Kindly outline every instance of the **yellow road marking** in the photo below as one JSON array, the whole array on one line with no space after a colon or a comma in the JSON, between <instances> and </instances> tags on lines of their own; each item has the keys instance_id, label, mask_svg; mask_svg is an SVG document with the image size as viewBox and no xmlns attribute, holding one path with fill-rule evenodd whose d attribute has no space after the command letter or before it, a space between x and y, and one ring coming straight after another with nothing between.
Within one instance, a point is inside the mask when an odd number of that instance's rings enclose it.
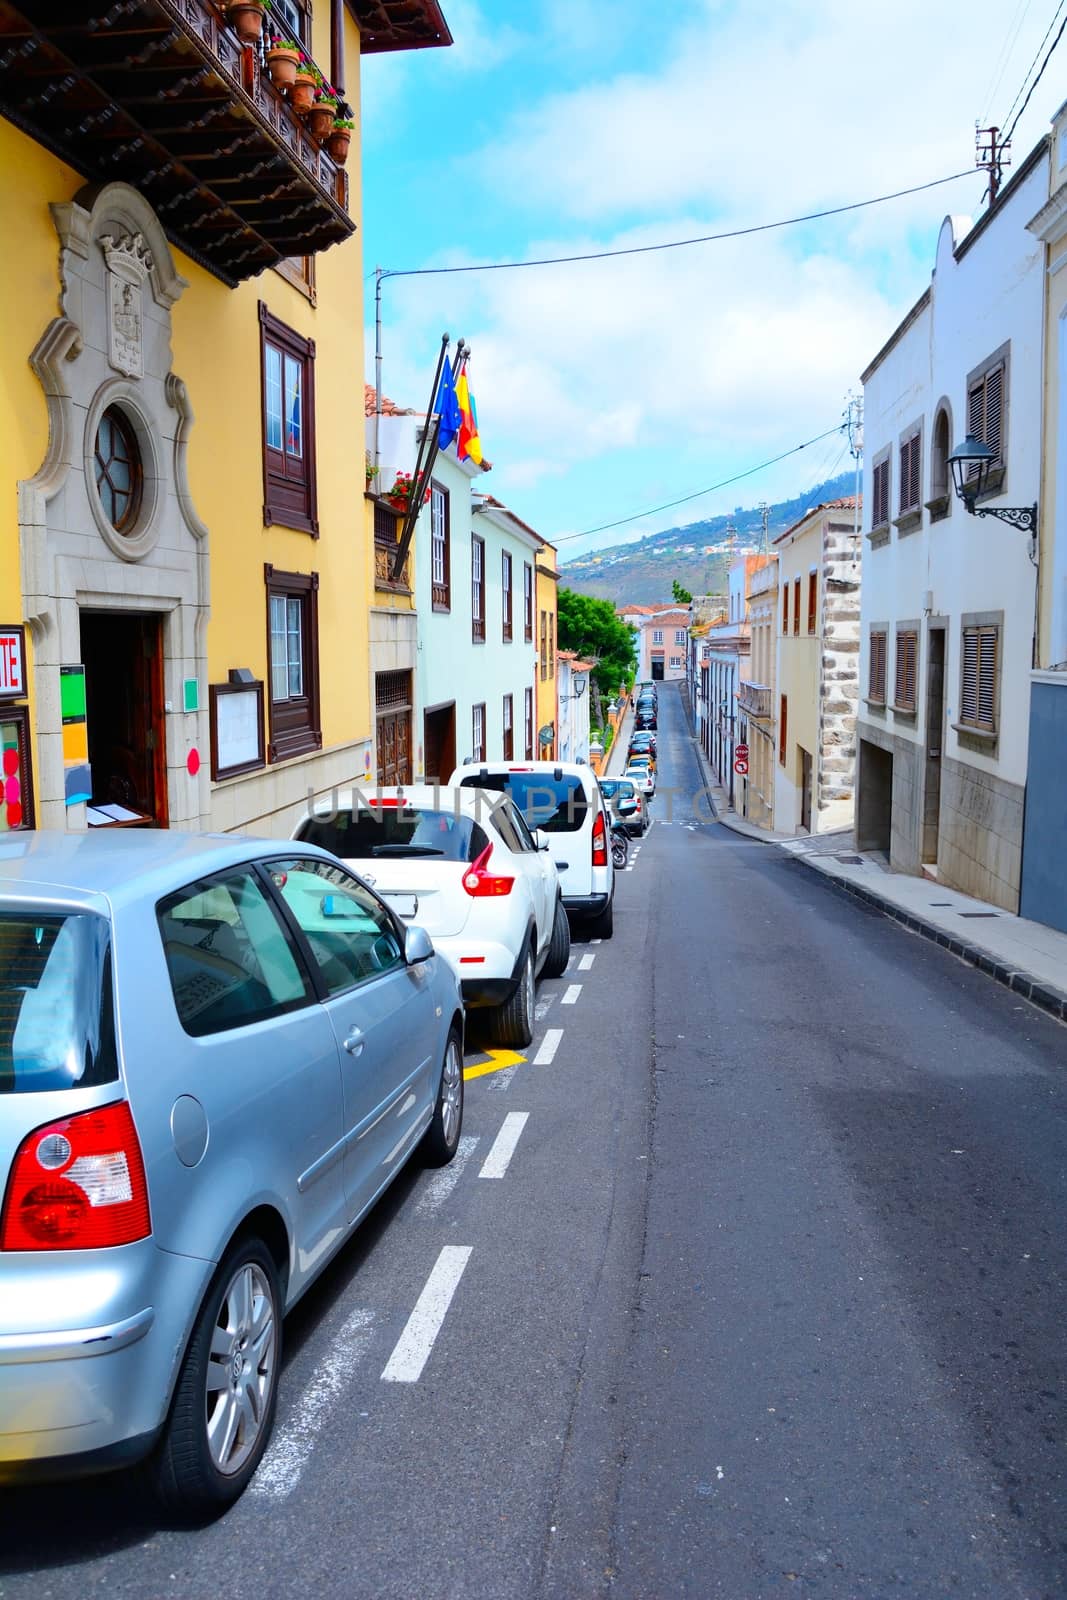
<instances>
[{"instance_id":1,"label":"yellow road marking","mask_svg":"<svg viewBox=\"0 0 1067 1600\"><path fill-rule=\"evenodd\" d=\"M464 1069L464 1079L468 1080L497 1072L509 1066L524 1062L527 1058L521 1054L507 1049L484 1050L483 1054L489 1058Z\"/></svg>"}]
</instances>

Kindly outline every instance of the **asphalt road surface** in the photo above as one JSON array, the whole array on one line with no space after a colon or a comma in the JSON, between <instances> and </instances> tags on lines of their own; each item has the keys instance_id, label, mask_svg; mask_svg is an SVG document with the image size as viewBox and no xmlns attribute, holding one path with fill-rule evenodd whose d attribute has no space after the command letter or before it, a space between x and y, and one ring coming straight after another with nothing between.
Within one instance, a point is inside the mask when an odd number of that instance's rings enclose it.
<instances>
[{"instance_id":1,"label":"asphalt road surface","mask_svg":"<svg viewBox=\"0 0 1067 1600\"><path fill-rule=\"evenodd\" d=\"M0 1597L81 1600L87 1596L467 1600L807 1596L1050 1600L1067 1595L1067 1283L1067 1030L980 974L833 890L800 862L706 820L694 751L676 689L662 691L655 823L618 881L614 939L575 942L569 972L540 988L537 1038L522 1061L487 1060L471 1041L469 1078L463 1146L450 1169L405 1174L291 1318L275 1438L251 1490L223 1520L197 1530L161 1526L133 1473L73 1485L4 1491L0 1504Z\"/></svg>"}]
</instances>

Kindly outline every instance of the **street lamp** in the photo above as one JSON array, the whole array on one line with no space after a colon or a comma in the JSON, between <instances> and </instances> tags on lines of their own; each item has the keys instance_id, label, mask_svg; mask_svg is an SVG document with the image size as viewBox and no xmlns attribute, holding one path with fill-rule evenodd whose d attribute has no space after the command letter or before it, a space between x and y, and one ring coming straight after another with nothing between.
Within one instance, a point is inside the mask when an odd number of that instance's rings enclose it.
<instances>
[{"instance_id":1,"label":"street lamp","mask_svg":"<svg viewBox=\"0 0 1067 1600\"><path fill-rule=\"evenodd\" d=\"M957 444L947 458L952 474L956 494L964 504L969 514L981 517L992 516L1005 521L1036 538L1038 503L1025 507L977 507L975 501L986 489L991 467L998 458L996 453L977 437L969 434L961 444Z\"/></svg>"}]
</instances>

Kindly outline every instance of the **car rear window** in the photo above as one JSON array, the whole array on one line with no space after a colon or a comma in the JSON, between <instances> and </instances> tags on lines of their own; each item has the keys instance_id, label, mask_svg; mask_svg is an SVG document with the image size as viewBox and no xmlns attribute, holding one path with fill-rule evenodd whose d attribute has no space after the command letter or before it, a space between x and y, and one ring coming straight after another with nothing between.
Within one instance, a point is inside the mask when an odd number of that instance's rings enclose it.
<instances>
[{"instance_id":1,"label":"car rear window","mask_svg":"<svg viewBox=\"0 0 1067 1600\"><path fill-rule=\"evenodd\" d=\"M574 774L556 776L551 772L487 771L479 767L476 773L460 781L463 787L478 787L508 794L531 830L538 829L551 833L579 831L582 827L588 814L589 804L581 778Z\"/></svg>"},{"instance_id":2,"label":"car rear window","mask_svg":"<svg viewBox=\"0 0 1067 1600\"><path fill-rule=\"evenodd\" d=\"M97 914L16 913L0 909L0 1094L92 1087L118 1078L108 921Z\"/></svg>"},{"instance_id":3,"label":"car rear window","mask_svg":"<svg viewBox=\"0 0 1067 1600\"><path fill-rule=\"evenodd\" d=\"M356 860L379 857L439 859L459 863L473 862L488 843L487 835L473 820L446 807L427 808L372 805L369 810L363 806L331 812L328 816L310 816L301 823L296 836L301 840L319 846L344 859Z\"/></svg>"}]
</instances>

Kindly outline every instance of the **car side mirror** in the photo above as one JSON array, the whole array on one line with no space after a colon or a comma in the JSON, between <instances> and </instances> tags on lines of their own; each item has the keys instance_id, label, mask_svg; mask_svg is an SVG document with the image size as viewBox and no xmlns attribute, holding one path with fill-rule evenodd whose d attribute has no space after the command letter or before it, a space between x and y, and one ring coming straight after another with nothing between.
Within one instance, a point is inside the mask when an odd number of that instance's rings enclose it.
<instances>
[{"instance_id":1,"label":"car side mirror","mask_svg":"<svg viewBox=\"0 0 1067 1600\"><path fill-rule=\"evenodd\" d=\"M538 851L549 851L551 846L549 837L541 828L533 831L532 837Z\"/></svg>"},{"instance_id":2,"label":"car side mirror","mask_svg":"<svg viewBox=\"0 0 1067 1600\"><path fill-rule=\"evenodd\" d=\"M432 958L435 953L432 941L425 929L417 925L411 925L406 929L404 947L405 962L409 966L420 964Z\"/></svg>"}]
</instances>

